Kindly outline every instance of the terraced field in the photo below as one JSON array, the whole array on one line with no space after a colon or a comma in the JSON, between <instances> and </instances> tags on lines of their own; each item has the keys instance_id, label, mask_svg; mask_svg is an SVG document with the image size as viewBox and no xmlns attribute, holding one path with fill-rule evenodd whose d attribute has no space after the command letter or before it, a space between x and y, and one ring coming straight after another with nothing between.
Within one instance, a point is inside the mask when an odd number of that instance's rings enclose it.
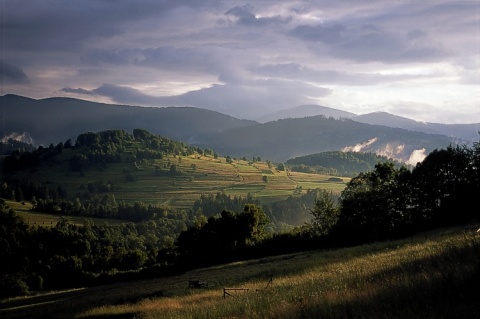
<instances>
[{"instance_id":1,"label":"terraced field","mask_svg":"<svg viewBox=\"0 0 480 319\"><path fill-rule=\"evenodd\" d=\"M277 165L264 161L250 162L246 160L234 159L227 162L226 158L195 154L188 156L166 156L161 159L139 161L135 162L110 163L103 168L91 168L81 172L73 172L69 169L68 160L71 156L70 150L66 150L61 155L37 168L35 172L35 180L51 189L61 187L68 197L74 199L81 196L86 192L94 193L100 196L111 194L115 196L116 201L124 201L128 203L139 201L149 204L177 209L189 209L196 200L203 194L214 194L221 192L233 196L245 196L249 194L266 203L285 198L291 195L298 195L310 189L322 188L336 192L340 192L345 186L349 178L344 178L333 181L331 176L283 171L276 170ZM90 185L108 185L108 189L91 189ZM175 172L170 171L172 164L176 166Z\"/></svg>"}]
</instances>

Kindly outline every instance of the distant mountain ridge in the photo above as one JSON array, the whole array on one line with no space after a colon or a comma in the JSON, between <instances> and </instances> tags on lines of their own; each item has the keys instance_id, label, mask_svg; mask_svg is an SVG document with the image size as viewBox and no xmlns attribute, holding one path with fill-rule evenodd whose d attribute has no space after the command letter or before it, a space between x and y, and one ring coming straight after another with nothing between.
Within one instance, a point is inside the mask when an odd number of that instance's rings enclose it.
<instances>
[{"instance_id":1,"label":"distant mountain ridge","mask_svg":"<svg viewBox=\"0 0 480 319\"><path fill-rule=\"evenodd\" d=\"M266 115L257 120L262 123L275 120L291 118L301 118L320 115L337 119L344 118L371 125L380 125L431 134L439 134L448 136L459 142L466 142L470 143L479 140L480 123L468 124L447 124L420 122L403 117L398 116L385 112L376 112L360 115L331 108L317 105L301 105L303 106L294 107L290 109L280 111Z\"/></svg>"},{"instance_id":2,"label":"distant mountain ridge","mask_svg":"<svg viewBox=\"0 0 480 319\"><path fill-rule=\"evenodd\" d=\"M294 113L280 112L276 116L299 115L284 119L280 119L264 123L248 120L242 120L214 111L192 107L146 107L98 103L70 98L50 98L37 100L14 95L0 96L0 110L2 118L0 130L1 138L16 134L21 135L25 133L32 138L35 145L46 145L73 140L80 134L87 132L97 132L110 129L122 129L130 133L137 128L203 148L210 148L225 156L244 157L257 156L276 162L284 162L291 158L320 152L341 150L371 152L406 162L411 160L412 154L418 152L427 154L436 148L444 148L453 143L465 143L478 140L479 125L471 124L453 126L440 124L431 126L385 113L357 116L352 113L316 106L304 106L294 109ZM326 113L321 115L309 116L301 112L314 110ZM442 130L444 134L431 134Z\"/></svg>"},{"instance_id":3,"label":"distant mountain ridge","mask_svg":"<svg viewBox=\"0 0 480 319\"><path fill-rule=\"evenodd\" d=\"M320 115L312 117L284 119L251 126L247 128L236 128L217 134L204 134L204 140L199 141L199 147L212 147L222 154L228 154L234 156L257 156L279 162L284 162L289 159L297 157L327 151L355 151L370 152L405 162L412 161L412 155L421 152L427 154L435 149L445 148L454 142L451 138L443 135L430 134L383 126L366 124L347 119L338 120Z\"/></svg>"},{"instance_id":4,"label":"distant mountain ridge","mask_svg":"<svg viewBox=\"0 0 480 319\"><path fill-rule=\"evenodd\" d=\"M351 119L356 117L356 114L327 107L318 105L302 105L292 108L278 111L261 117L256 120L262 123L278 120L280 119L297 118L309 117L313 116L322 115L326 117L332 117L336 119L347 118Z\"/></svg>"},{"instance_id":5,"label":"distant mountain ridge","mask_svg":"<svg viewBox=\"0 0 480 319\"><path fill-rule=\"evenodd\" d=\"M463 141L470 143L480 140L479 130L480 132L480 123L468 124L451 124L429 123L418 122L413 120L383 112L375 112L372 113L361 115L354 117L353 120L364 123L374 125L382 125L400 128L412 131L416 131L431 134L439 134L448 136L461 143Z\"/></svg>"},{"instance_id":6,"label":"distant mountain ridge","mask_svg":"<svg viewBox=\"0 0 480 319\"><path fill-rule=\"evenodd\" d=\"M228 129L253 125L255 121L242 120L214 111L189 107L145 107L125 105L106 104L70 98L50 98L37 100L14 95L0 96L0 107L2 119L0 130L1 138L11 134L28 132L36 145L63 142L68 139L74 139L80 134L90 131L96 132L109 129L122 129L130 132L136 128L144 128L156 134L165 136L175 139L193 143L199 133L208 133L221 132Z\"/></svg>"}]
</instances>

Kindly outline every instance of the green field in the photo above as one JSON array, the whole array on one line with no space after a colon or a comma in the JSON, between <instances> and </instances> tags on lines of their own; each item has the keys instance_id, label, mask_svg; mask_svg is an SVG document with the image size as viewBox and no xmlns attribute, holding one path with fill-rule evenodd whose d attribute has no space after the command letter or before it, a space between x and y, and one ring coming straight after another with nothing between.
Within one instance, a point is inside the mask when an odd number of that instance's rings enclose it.
<instances>
[{"instance_id":1,"label":"green field","mask_svg":"<svg viewBox=\"0 0 480 319\"><path fill-rule=\"evenodd\" d=\"M20 318L168 318L172 319L199 318L279 318L368 318L372 319L395 318L480 318L480 288L478 284L480 280L480 235L473 226L438 230L402 240L382 242L350 248L325 251L312 251L245 261L190 271L175 276L58 292L44 292L32 296L4 300L0 305L0 317L5 319ZM208 284L208 288L194 289L187 287L190 278L199 278ZM231 295L224 295L224 288L241 288L249 290L227 290Z\"/></svg>"},{"instance_id":2,"label":"green field","mask_svg":"<svg viewBox=\"0 0 480 319\"><path fill-rule=\"evenodd\" d=\"M85 225L89 223L93 223L97 225L103 225L107 224L112 225L118 224L125 223L124 221L108 219L88 218L83 217L67 216L56 215L40 213L35 212L31 211L32 205L29 203L20 203L13 201L6 200L6 204L15 211L15 213L23 219L25 223L31 226L52 227L56 225L58 221L59 222L63 220L67 221L72 224L77 225Z\"/></svg>"},{"instance_id":3,"label":"green field","mask_svg":"<svg viewBox=\"0 0 480 319\"><path fill-rule=\"evenodd\" d=\"M129 203L140 201L158 206L188 210L197 199L203 194L214 194L221 192L233 196L244 196L250 194L265 203L283 199L291 195L298 195L310 189L322 188L337 193L343 189L350 178L342 178L343 182L328 181L331 176L283 171L278 171L275 165L261 161L253 163L243 160L234 159L228 164L225 158L194 154L189 156L166 156L161 159L139 161L135 163L113 163L102 168L94 167L81 172L74 172L69 169L68 160L72 154L72 150L67 149L53 160L43 162L41 166L35 169L34 179L52 189L60 187L66 192L68 197L73 199L86 192L89 184L104 183L110 183L114 188L102 192L94 191L100 196L107 194L113 194L117 202L122 201ZM177 165L175 174L170 174L168 169L173 164ZM134 180L128 180L127 174L134 176ZM15 177L22 179L21 172Z\"/></svg>"}]
</instances>

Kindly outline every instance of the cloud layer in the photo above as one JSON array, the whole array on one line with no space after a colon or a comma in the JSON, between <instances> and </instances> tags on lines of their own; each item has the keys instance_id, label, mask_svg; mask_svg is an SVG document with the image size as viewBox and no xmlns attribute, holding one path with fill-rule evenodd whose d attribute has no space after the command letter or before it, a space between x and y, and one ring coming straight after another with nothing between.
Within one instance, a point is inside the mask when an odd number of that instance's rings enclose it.
<instances>
[{"instance_id":1,"label":"cloud layer","mask_svg":"<svg viewBox=\"0 0 480 319\"><path fill-rule=\"evenodd\" d=\"M113 2L92 0L44 1L25 0L20 7L16 1L1 1L2 52L0 74L3 94L11 93L36 98L67 96L104 102L150 106L190 105L215 110L242 118L255 119L269 113L303 104L318 104L358 114L383 111L421 121L448 123L480 123L479 63L480 59L480 3L476 1L439 0L435 1L273 1L134 1L121 0Z\"/></svg>"}]
</instances>

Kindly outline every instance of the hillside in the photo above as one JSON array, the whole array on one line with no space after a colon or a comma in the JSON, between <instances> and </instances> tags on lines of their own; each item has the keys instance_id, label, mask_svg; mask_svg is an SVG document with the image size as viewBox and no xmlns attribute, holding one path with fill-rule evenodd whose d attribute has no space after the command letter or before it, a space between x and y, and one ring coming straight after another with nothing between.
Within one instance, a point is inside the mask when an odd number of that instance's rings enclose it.
<instances>
[{"instance_id":1,"label":"hillside","mask_svg":"<svg viewBox=\"0 0 480 319\"><path fill-rule=\"evenodd\" d=\"M213 149L203 149L157 135L141 129L136 129L131 133L121 130L110 130L97 133L84 133L78 136L74 142L67 142L45 148L40 148L32 152L16 153L5 159L2 180L11 184L17 200L29 199L33 196L56 198L71 202L77 199L92 201L96 199L113 203L125 202L130 205L139 202L167 209L187 211L194 210L193 205L204 196L213 196L219 193L234 197L252 197L265 205L285 199L292 196L298 197L312 190L320 188L339 193L344 187L349 178L338 177L334 182L330 180L331 176L327 174L311 174L279 170L274 163L253 158L220 156ZM301 225L309 214L304 204L304 209L281 221ZM103 217L114 218L111 212L98 213L90 212L91 217ZM204 214L220 213L223 208L219 206L218 211L203 211ZM61 208L57 207L51 213L66 214ZM309 199L308 207L313 203L313 199ZM137 215L138 220L142 220L142 215Z\"/></svg>"},{"instance_id":2,"label":"hillside","mask_svg":"<svg viewBox=\"0 0 480 319\"><path fill-rule=\"evenodd\" d=\"M477 252L479 248L479 235L470 228L449 228L421 234L407 239L326 251L317 250L248 260L189 271L183 274L88 288L40 293L36 295L3 301L0 305L0 316L5 319L34 317L39 318L166 318L225 318L229 317L254 318L356 318L360 316L373 319L388 318L477 318L480 314L478 300L480 293L478 286L480 262ZM202 289L194 289L187 287L191 278L199 278L207 283L209 287ZM234 296L224 295L223 287L241 287L249 291L229 291Z\"/></svg>"},{"instance_id":3,"label":"hillside","mask_svg":"<svg viewBox=\"0 0 480 319\"><path fill-rule=\"evenodd\" d=\"M374 153L406 162L416 150L423 150L427 154L435 149L444 148L454 142L451 138L441 135L435 135L376 125L369 125L346 119L338 120L321 116L298 119L287 119L249 126L248 128L236 128L217 134L209 134L197 145L212 147L222 154L229 154L233 156L257 156L277 162L284 162L292 158L327 151L356 149L358 151Z\"/></svg>"},{"instance_id":4,"label":"hillside","mask_svg":"<svg viewBox=\"0 0 480 319\"><path fill-rule=\"evenodd\" d=\"M353 117L352 119L359 122L374 125L384 125L390 127L394 127L412 131L422 132L430 134L439 134L451 137L453 139L461 144L463 142L470 144L479 140L480 123L468 124L451 124L429 123L418 122L413 120L397 116L384 112L376 112Z\"/></svg>"},{"instance_id":5,"label":"hillside","mask_svg":"<svg viewBox=\"0 0 480 319\"><path fill-rule=\"evenodd\" d=\"M331 151L307 155L290 159L285 163L289 165L290 170L295 171L305 172L328 173L338 175L355 177L362 172L372 171L377 164L392 161L389 158L371 153L347 152ZM399 167L405 164L397 162L395 166Z\"/></svg>"},{"instance_id":6,"label":"hillside","mask_svg":"<svg viewBox=\"0 0 480 319\"><path fill-rule=\"evenodd\" d=\"M356 114L318 105L303 105L292 108L278 111L264 116L259 118L258 121L262 123L283 119L294 118L301 118L322 115L328 118L332 117L336 119L348 118L352 118L356 117Z\"/></svg>"},{"instance_id":7,"label":"hillside","mask_svg":"<svg viewBox=\"0 0 480 319\"><path fill-rule=\"evenodd\" d=\"M0 130L2 137L8 136L13 133L20 133L27 132L31 137L35 145L42 145L56 144L70 139L74 140L78 135L88 131L97 132L110 129L122 129L126 131L131 131L136 128L141 128L156 134L190 143L195 141L197 135L204 133L220 132L233 128L245 127L255 124L256 122L238 119L213 111L190 107L164 107L160 108L105 104L70 98L50 98L37 100L14 95L0 96L0 105L2 118Z\"/></svg>"},{"instance_id":8,"label":"hillside","mask_svg":"<svg viewBox=\"0 0 480 319\"><path fill-rule=\"evenodd\" d=\"M314 116L299 118L282 119L261 124L253 121L241 120L217 112L189 107L167 107L163 108L105 104L67 98L52 98L37 100L11 95L0 96L1 113L3 118L0 131L4 137L25 132L33 141L34 145L64 142L88 131L97 132L110 129L120 129L131 131L136 128L141 128L153 133L201 147L215 149L221 156L248 157L257 157L276 162L283 162L291 158L326 151L337 151L364 145L362 151L372 152L407 162L414 151L428 153L437 148L443 148L452 143L463 141L457 136L436 135L382 125L371 125L343 119L328 118L324 116Z\"/></svg>"},{"instance_id":9,"label":"hillside","mask_svg":"<svg viewBox=\"0 0 480 319\"><path fill-rule=\"evenodd\" d=\"M319 105L303 105L283 110L266 115L257 120L262 123L283 119L309 117L322 115L328 118L332 117L336 119L350 119L365 124L386 126L393 128L399 128L411 131L421 132L429 134L438 134L450 137L460 143L472 144L471 143L479 140L480 123L466 124L446 124L426 122L420 122L407 118L390 114L386 112L376 112L359 115Z\"/></svg>"}]
</instances>

